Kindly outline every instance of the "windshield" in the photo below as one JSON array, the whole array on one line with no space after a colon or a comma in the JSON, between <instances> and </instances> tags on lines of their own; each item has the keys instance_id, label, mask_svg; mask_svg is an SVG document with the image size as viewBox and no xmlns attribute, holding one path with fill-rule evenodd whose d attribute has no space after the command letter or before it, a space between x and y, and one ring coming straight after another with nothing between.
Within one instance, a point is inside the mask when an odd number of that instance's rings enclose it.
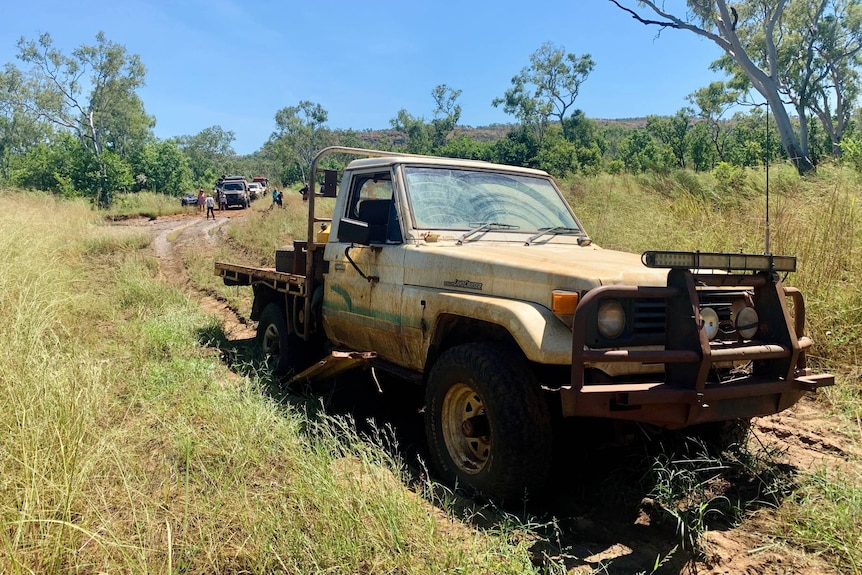
<instances>
[{"instance_id":1,"label":"windshield","mask_svg":"<svg viewBox=\"0 0 862 575\"><path fill-rule=\"evenodd\" d=\"M492 222L496 225L504 225L522 232L534 232L552 227L577 228L577 224L563 200L549 179L537 176L463 169L406 166L404 170L407 190L415 227L419 229L443 229L470 230L484 223Z\"/></svg>"},{"instance_id":2,"label":"windshield","mask_svg":"<svg viewBox=\"0 0 862 575\"><path fill-rule=\"evenodd\" d=\"M227 191L240 191L244 189L244 186L240 183L227 183L223 184L223 189Z\"/></svg>"}]
</instances>

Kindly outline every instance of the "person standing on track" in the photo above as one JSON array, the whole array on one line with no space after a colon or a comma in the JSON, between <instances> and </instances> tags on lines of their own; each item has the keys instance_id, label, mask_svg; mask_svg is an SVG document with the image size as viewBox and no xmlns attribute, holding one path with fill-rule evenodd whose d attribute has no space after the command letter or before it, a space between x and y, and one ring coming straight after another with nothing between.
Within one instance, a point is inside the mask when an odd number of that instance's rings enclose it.
<instances>
[{"instance_id":1,"label":"person standing on track","mask_svg":"<svg viewBox=\"0 0 862 575\"><path fill-rule=\"evenodd\" d=\"M206 197L202 188L200 188L198 192L197 200L197 204L200 212L204 212L205 207L205 203Z\"/></svg>"},{"instance_id":2,"label":"person standing on track","mask_svg":"<svg viewBox=\"0 0 862 575\"><path fill-rule=\"evenodd\" d=\"M215 219L214 210L215 201L212 195L207 195L205 200L206 204L206 217L208 220L211 214L213 219Z\"/></svg>"}]
</instances>

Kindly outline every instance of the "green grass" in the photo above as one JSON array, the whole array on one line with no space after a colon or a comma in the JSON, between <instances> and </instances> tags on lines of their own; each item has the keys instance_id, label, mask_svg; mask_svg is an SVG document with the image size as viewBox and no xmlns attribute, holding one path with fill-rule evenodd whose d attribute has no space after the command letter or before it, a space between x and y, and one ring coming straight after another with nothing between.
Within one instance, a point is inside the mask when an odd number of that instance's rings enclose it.
<instances>
[{"instance_id":1,"label":"green grass","mask_svg":"<svg viewBox=\"0 0 862 575\"><path fill-rule=\"evenodd\" d=\"M130 217L143 216L153 218L162 216L182 213L197 208L190 206L182 207L180 197L150 192L138 192L134 193L116 193L111 206L106 214L108 218L119 219Z\"/></svg>"},{"instance_id":2,"label":"green grass","mask_svg":"<svg viewBox=\"0 0 862 575\"><path fill-rule=\"evenodd\" d=\"M862 573L862 476L857 469L853 472L846 472L822 469L805 478L804 482L795 493L793 499L780 508L780 517L790 529L788 538L812 552L834 558L834 562L839 570L851 573Z\"/></svg>"}]
</instances>

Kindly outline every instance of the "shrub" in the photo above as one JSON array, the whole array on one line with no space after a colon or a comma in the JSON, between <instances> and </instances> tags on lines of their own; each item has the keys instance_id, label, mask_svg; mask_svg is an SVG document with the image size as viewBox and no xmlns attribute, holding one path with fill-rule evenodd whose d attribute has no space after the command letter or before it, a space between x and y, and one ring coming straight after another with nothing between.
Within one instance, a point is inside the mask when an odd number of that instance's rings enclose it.
<instances>
[{"instance_id":1,"label":"shrub","mask_svg":"<svg viewBox=\"0 0 862 575\"><path fill-rule=\"evenodd\" d=\"M716 182L716 192L724 194L743 191L746 181L746 177L744 169L726 162L719 162L712 172L712 174Z\"/></svg>"},{"instance_id":2,"label":"shrub","mask_svg":"<svg viewBox=\"0 0 862 575\"><path fill-rule=\"evenodd\" d=\"M842 153L841 162L852 167L858 172L862 172L862 141L852 138L845 137L842 141L840 145Z\"/></svg>"},{"instance_id":3,"label":"shrub","mask_svg":"<svg viewBox=\"0 0 862 575\"><path fill-rule=\"evenodd\" d=\"M621 160L615 159L607 162L605 167L605 171L609 174L616 175L623 173L625 169L625 163Z\"/></svg>"}]
</instances>

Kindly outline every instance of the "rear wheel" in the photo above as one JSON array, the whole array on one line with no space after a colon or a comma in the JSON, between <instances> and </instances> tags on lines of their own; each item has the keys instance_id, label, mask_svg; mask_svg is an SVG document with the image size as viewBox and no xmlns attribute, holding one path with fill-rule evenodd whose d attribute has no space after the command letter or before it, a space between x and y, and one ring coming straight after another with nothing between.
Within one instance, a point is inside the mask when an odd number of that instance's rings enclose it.
<instances>
[{"instance_id":1,"label":"rear wheel","mask_svg":"<svg viewBox=\"0 0 862 575\"><path fill-rule=\"evenodd\" d=\"M300 360L303 341L293 334L289 334L285 318L286 314L281 306L275 303L270 303L263 309L257 331L257 344L265 359L269 370L276 376L283 377L297 370L300 365Z\"/></svg>"},{"instance_id":2,"label":"rear wheel","mask_svg":"<svg viewBox=\"0 0 862 575\"><path fill-rule=\"evenodd\" d=\"M552 458L552 436L549 410L538 381L521 358L501 346L486 344L466 344L449 349L443 353L429 375L425 406L425 425L432 461L443 479L452 484L465 484L504 504L513 504L537 493L546 481Z\"/></svg>"}]
</instances>

